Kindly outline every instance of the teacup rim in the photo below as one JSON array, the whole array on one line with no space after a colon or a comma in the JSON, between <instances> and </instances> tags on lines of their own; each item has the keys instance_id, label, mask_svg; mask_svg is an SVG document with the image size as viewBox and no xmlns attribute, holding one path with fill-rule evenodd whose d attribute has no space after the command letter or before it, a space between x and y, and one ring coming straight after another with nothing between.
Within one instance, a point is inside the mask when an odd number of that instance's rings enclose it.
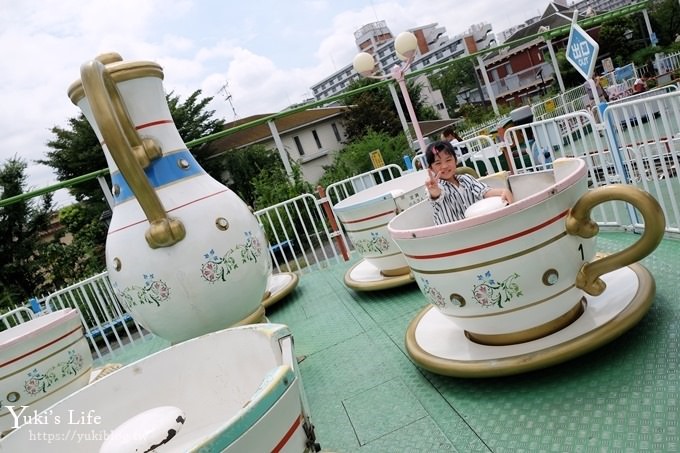
<instances>
[{"instance_id":1,"label":"teacup rim","mask_svg":"<svg viewBox=\"0 0 680 453\"><path fill-rule=\"evenodd\" d=\"M377 194L370 198L353 202L351 200L358 197L363 192L370 189L379 188L382 184L369 187L354 194L340 201L332 206L332 209L337 212L342 212L348 210L352 210L369 206L372 204L379 203L387 200L400 198L411 193L415 190L421 190L424 188L425 178L425 173L419 171L417 172L405 173L397 178L387 181L383 185L393 181L397 181L401 178L418 179L413 175L418 175L422 176L422 180L419 185L413 187L406 190L399 188L387 189L383 192ZM398 196L394 196L391 191L399 189L404 192Z\"/></svg>"},{"instance_id":2,"label":"teacup rim","mask_svg":"<svg viewBox=\"0 0 680 453\"><path fill-rule=\"evenodd\" d=\"M563 178L552 185L534 194L496 210L477 216L439 225L405 229L396 229L393 225L399 218L407 215L421 203L430 203L427 199L405 210L390 220L387 227L392 239L413 239L433 237L467 229L496 220L502 217L522 211L564 191L575 184L585 175L587 171L585 162L579 158L563 158L553 161L553 174L556 168L567 162L578 161L576 168Z\"/></svg>"}]
</instances>

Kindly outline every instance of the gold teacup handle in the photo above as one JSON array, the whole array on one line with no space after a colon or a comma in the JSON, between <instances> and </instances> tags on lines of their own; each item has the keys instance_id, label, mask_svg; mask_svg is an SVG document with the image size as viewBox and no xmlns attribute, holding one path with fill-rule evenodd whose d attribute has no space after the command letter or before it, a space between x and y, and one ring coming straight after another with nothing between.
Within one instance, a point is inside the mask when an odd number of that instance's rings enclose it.
<instances>
[{"instance_id":1,"label":"gold teacup handle","mask_svg":"<svg viewBox=\"0 0 680 453\"><path fill-rule=\"evenodd\" d=\"M633 205L643 216L645 227L641 238L628 248L613 254L583 265L579 271L576 280L576 286L591 295L596 296L601 294L607 286L599 277L607 273L634 263L644 258L656 248L662 239L665 231L665 218L659 203L648 193L632 186L618 185L613 185L595 188L582 195L570 211L566 219L566 230L569 234L587 238L595 236L599 230L598 224L590 218L590 212L596 206L604 202L617 200L627 202Z\"/></svg>"},{"instance_id":2,"label":"gold teacup handle","mask_svg":"<svg viewBox=\"0 0 680 453\"><path fill-rule=\"evenodd\" d=\"M81 79L84 91L89 101L92 113L113 159L136 197L150 224L144 236L150 248L169 247L182 240L187 233L181 221L168 216L158 196L145 175L143 169L151 159L160 156L160 148L149 140L142 140L137 133L124 105L117 87L103 63L97 60L92 60L81 65Z\"/></svg>"}]
</instances>

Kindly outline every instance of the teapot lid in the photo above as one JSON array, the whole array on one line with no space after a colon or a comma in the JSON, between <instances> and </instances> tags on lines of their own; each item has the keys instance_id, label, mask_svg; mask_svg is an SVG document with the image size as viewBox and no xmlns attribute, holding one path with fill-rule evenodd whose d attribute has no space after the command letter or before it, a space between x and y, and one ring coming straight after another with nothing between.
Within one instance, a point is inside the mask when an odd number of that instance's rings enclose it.
<instances>
[{"instance_id":1,"label":"teapot lid","mask_svg":"<svg viewBox=\"0 0 680 453\"><path fill-rule=\"evenodd\" d=\"M122 58L118 53L112 52L99 55L95 59L105 65L114 82L117 83L124 81L145 77L155 77L163 79L163 74L162 67L154 62L146 61L124 62ZM67 93L73 104L77 105L85 96L82 81L79 79L69 86Z\"/></svg>"}]
</instances>

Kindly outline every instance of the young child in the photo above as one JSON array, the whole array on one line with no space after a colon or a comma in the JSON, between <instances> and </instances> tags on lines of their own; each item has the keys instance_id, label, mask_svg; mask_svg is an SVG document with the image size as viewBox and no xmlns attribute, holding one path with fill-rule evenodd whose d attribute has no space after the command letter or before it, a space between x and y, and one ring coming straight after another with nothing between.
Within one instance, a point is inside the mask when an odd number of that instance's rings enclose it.
<instances>
[{"instance_id":1,"label":"young child","mask_svg":"<svg viewBox=\"0 0 680 453\"><path fill-rule=\"evenodd\" d=\"M433 210L433 218L436 225L463 219L465 210L474 203L484 198L492 196L499 196L509 204L513 201L512 193L506 189L492 188L468 175L456 175L457 162L455 152L450 142L439 141L431 144L427 147L425 156L429 167L429 176L424 184L429 194Z\"/></svg>"}]
</instances>

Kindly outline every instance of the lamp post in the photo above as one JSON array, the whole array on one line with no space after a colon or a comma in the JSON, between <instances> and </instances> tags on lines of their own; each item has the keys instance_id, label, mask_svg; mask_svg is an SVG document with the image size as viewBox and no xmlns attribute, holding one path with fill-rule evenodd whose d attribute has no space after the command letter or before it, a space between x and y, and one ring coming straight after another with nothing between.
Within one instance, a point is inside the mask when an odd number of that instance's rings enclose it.
<instances>
[{"instance_id":1,"label":"lamp post","mask_svg":"<svg viewBox=\"0 0 680 453\"><path fill-rule=\"evenodd\" d=\"M413 33L407 32L402 32L396 38L394 42L395 50L398 57L403 63L392 67L389 75L375 76L375 61L372 55L363 51L354 57L353 64L355 71L363 76L368 78L381 79L392 78L398 83L408 111L417 139L421 153L425 151L425 143L413 106L411 99L407 90L404 74L409 68L415 56L417 47L417 39Z\"/></svg>"}]
</instances>

